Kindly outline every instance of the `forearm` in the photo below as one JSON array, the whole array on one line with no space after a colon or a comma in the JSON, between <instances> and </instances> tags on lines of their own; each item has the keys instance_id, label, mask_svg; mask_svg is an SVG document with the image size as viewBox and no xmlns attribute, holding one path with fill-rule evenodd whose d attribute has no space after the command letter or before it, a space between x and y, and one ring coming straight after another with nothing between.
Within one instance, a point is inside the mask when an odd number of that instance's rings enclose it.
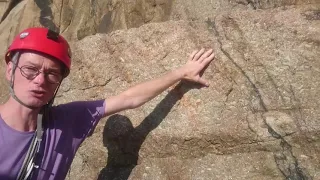
<instances>
[{"instance_id":1,"label":"forearm","mask_svg":"<svg viewBox=\"0 0 320 180\"><path fill-rule=\"evenodd\" d=\"M212 49L205 52L203 48L199 51L195 51L191 54L189 59L187 63L183 66L164 75L158 78L141 83L132 87L120 94L110 97L105 100L105 116L127 109L135 108L140 106L152 99L159 94L174 84L183 79L199 83L205 86L208 86L208 82L200 77L200 71L204 69L209 62L213 60L214 56Z\"/></svg>"},{"instance_id":2,"label":"forearm","mask_svg":"<svg viewBox=\"0 0 320 180\"><path fill-rule=\"evenodd\" d=\"M183 68L180 68L169 72L162 76L136 85L130 88L122 93L127 99L130 107L127 108L135 108L140 106L152 99L177 82L181 80L184 76L184 73Z\"/></svg>"}]
</instances>

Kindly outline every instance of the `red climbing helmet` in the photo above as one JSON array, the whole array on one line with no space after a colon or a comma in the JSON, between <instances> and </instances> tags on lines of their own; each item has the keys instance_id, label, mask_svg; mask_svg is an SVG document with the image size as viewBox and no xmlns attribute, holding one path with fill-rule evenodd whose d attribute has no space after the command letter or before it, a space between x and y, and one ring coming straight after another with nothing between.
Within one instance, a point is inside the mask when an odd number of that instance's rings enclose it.
<instances>
[{"instance_id":1,"label":"red climbing helmet","mask_svg":"<svg viewBox=\"0 0 320 180\"><path fill-rule=\"evenodd\" d=\"M5 57L7 64L10 60L13 51L20 50L31 50L46 54L53 57L62 62L65 66L67 71L65 75L66 77L69 73L71 64L71 52L70 47L68 43L62 36L55 32L46 28L39 27L31 28L26 29L19 34L14 39L12 43L9 47Z\"/></svg>"}]
</instances>

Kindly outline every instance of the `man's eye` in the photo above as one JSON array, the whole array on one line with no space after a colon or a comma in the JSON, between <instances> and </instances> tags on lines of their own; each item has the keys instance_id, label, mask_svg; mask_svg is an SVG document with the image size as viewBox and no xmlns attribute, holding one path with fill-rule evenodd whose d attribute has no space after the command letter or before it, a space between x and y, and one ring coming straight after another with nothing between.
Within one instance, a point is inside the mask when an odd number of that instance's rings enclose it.
<instances>
[{"instance_id":1,"label":"man's eye","mask_svg":"<svg viewBox=\"0 0 320 180\"><path fill-rule=\"evenodd\" d=\"M27 73L33 73L38 71L38 69L34 67L24 66L26 67L22 67L23 71L25 71Z\"/></svg>"},{"instance_id":2,"label":"man's eye","mask_svg":"<svg viewBox=\"0 0 320 180\"><path fill-rule=\"evenodd\" d=\"M50 71L52 72L47 72L48 75L57 76L61 75L59 74L61 73Z\"/></svg>"}]
</instances>

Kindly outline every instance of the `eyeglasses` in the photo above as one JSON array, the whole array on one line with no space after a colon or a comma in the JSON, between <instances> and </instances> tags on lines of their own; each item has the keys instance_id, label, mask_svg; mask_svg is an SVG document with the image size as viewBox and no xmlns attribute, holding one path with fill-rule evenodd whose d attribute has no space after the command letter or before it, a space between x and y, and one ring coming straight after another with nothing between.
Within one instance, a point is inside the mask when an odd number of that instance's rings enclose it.
<instances>
[{"instance_id":1,"label":"eyeglasses","mask_svg":"<svg viewBox=\"0 0 320 180\"><path fill-rule=\"evenodd\" d=\"M60 83L62 79L62 75L56 72L46 72L40 71L38 68L31 66L26 65L21 67L17 66L20 70L22 76L23 76L29 80L33 80L35 78L41 73L43 73L44 74L47 81L52 84L58 84Z\"/></svg>"}]
</instances>

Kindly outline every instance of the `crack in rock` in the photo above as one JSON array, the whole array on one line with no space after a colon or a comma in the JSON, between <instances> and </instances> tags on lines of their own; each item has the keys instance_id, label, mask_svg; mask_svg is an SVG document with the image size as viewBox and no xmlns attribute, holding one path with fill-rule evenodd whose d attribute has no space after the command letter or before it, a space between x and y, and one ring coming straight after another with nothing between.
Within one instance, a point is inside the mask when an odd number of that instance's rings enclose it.
<instances>
[{"instance_id":1,"label":"crack in rock","mask_svg":"<svg viewBox=\"0 0 320 180\"><path fill-rule=\"evenodd\" d=\"M284 139L284 135L280 132L275 129L267 122L266 118L264 118L264 122L271 136L276 139L279 139L281 143L280 144L282 151L278 152L274 152L274 157L278 168L287 180L307 180L311 178L305 173L302 170L299 166L298 160L294 155L292 151L292 146ZM257 86L253 82L243 69L236 62L232 57L223 47L223 43L222 43L220 34L216 26L216 22L217 16L213 22L208 18L207 24L213 31L217 38L217 40L220 46L219 48L223 53L235 66L243 75L248 81L251 85L254 90L260 101L260 105L265 113L269 112L262 98L262 96ZM249 5L254 3L250 0Z\"/></svg>"},{"instance_id":2,"label":"crack in rock","mask_svg":"<svg viewBox=\"0 0 320 180\"><path fill-rule=\"evenodd\" d=\"M0 20L0 23L4 21L7 16L8 16L12 9L18 5L22 0L11 0L9 3L9 4L6 10L3 14Z\"/></svg>"}]
</instances>

